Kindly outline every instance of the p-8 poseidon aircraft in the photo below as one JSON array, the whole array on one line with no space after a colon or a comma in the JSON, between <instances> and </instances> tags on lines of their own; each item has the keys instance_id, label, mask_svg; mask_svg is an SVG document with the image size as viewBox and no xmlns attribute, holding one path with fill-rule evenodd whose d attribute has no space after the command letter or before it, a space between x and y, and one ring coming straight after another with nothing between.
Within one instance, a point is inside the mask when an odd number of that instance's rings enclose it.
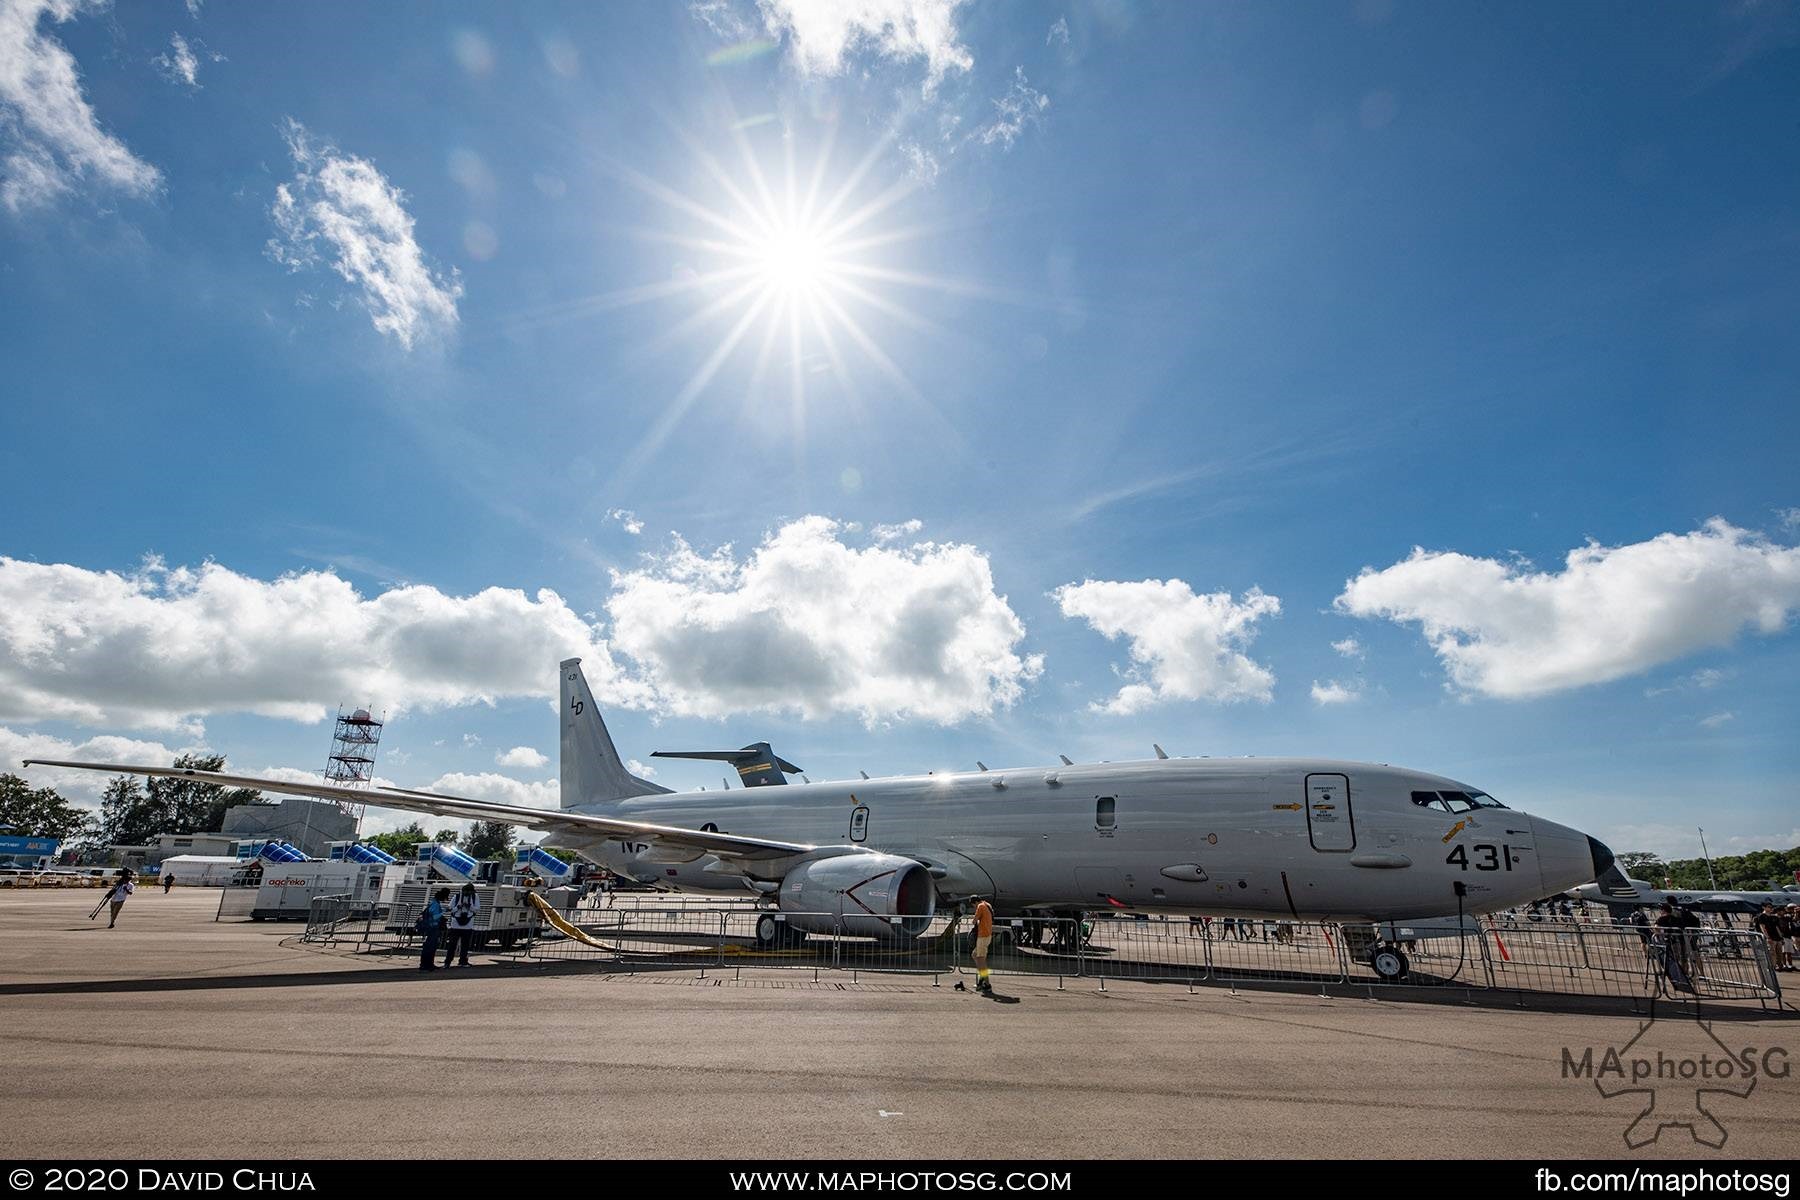
<instances>
[{"instance_id":1,"label":"p-8 poseidon aircraft","mask_svg":"<svg viewBox=\"0 0 1800 1200\"><path fill-rule=\"evenodd\" d=\"M915 937L926 931L939 907L988 897L999 916L1103 908L1366 924L1499 910L1617 874L1610 850L1589 835L1503 805L1477 788L1437 775L1367 763L1297 758L1164 758L1135 762L1012 768L723 791L674 792L632 775L622 762L580 668L579 658L561 663L561 808L542 810L404 789L355 789L166 767L32 760L47 765L147 776L179 776L227 786L334 799L455 818L504 822L540 831L618 874L684 891L757 895L768 910L757 924L758 940L773 945L796 931L832 927L883 937ZM1397 979L1408 967L1398 946L1368 946L1371 963L1381 975Z\"/></svg>"}]
</instances>

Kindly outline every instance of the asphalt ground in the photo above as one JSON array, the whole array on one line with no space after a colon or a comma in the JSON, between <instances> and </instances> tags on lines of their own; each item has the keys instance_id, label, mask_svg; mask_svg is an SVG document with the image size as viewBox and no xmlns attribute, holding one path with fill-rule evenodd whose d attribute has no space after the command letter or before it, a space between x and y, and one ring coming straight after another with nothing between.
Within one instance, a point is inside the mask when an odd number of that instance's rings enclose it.
<instances>
[{"instance_id":1,"label":"asphalt ground","mask_svg":"<svg viewBox=\"0 0 1800 1200\"><path fill-rule=\"evenodd\" d=\"M86 918L98 892L37 890L0 894L0 1125L9 1154L37 1158L418 1156L421 1130L461 1156L884 1158L1328 1156L1793 1158L1800 1139L1800 1020L1737 1006L1705 1028L1668 1010L1651 1025L1627 1015L1114 982L1001 977L1007 1003L904 976L792 973L642 972L477 955L475 968L420 974L411 959L302 946L298 924L213 923L217 891L143 887L111 930ZM1563 1049L1679 1062L1743 1052L1787 1074L1700 1098L1693 1082L1606 1083L1563 1075ZM1643 1151L1629 1151L1624 1134L1652 1100L1658 1139ZM1710 1132L1709 1112L1727 1135L1722 1151L1698 1144L1682 1119Z\"/></svg>"}]
</instances>

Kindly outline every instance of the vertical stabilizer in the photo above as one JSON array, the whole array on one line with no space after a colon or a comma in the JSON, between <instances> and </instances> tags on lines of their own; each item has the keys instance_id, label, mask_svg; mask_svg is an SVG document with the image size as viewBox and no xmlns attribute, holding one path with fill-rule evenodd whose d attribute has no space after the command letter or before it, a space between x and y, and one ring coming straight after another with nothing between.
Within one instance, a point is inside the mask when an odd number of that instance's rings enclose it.
<instances>
[{"instance_id":1,"label":"vertical stabilizer","mask_svg":"<svg viewBox=\"0 0 1800 1200\"><path fill-rule=\"evenodd\" d=\"M580 659L570 659L561 663L561 724L560 757L561 808L569 809L596 802L671 791L632 775L622 762L580 668Z\"/></svg>"}]
</instances>

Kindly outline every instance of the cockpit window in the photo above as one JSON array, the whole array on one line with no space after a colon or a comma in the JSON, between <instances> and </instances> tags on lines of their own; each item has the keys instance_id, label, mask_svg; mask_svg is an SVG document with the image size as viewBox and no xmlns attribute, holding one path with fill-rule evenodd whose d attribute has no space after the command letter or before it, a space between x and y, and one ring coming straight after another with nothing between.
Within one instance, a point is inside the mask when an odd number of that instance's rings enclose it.
<instances>
[{"instance_id":1,"label":"cockpit window","mask_svg":"<svg viewBox=\"0 0 1800 1200\"><path fill-rule=\"evenodd\" d=\"M1448 810L1454 813L1466 812L1477 808L1504 808L1505 806L1484 793L1445 790L1440 793Z\"/></svg>"},{"instance_id":2,"label":"cockpit window","mask_svg":"<svg viewBox=\"0 0 1800 1200\"><path fill-rule=\"evenodd\" d=\"M1426 791L1413 791L1411 795L1412 802L1416 805L1427 808L1443 811L1448 811L1447 806L1436 792Z\"/></svg>"}]
</instances>

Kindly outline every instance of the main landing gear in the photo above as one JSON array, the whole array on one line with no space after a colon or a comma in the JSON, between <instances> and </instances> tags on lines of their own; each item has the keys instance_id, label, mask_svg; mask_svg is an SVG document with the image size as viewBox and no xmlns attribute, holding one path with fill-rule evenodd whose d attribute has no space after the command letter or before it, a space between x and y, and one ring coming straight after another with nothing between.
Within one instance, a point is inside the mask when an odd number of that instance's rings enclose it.
<instances>
[{"instance_id":1,"label":"main landing gear","mask_svg":"<svg viewBox=\"0 0 1800 1200\"><path fill-rule=\"evenodd\" d=\"M755 930L756 941L759 949L768 950L797 947L803 944L806 939L806 934L771 912L764 912L757 920Z\"/></svg>"}]
</instances>

